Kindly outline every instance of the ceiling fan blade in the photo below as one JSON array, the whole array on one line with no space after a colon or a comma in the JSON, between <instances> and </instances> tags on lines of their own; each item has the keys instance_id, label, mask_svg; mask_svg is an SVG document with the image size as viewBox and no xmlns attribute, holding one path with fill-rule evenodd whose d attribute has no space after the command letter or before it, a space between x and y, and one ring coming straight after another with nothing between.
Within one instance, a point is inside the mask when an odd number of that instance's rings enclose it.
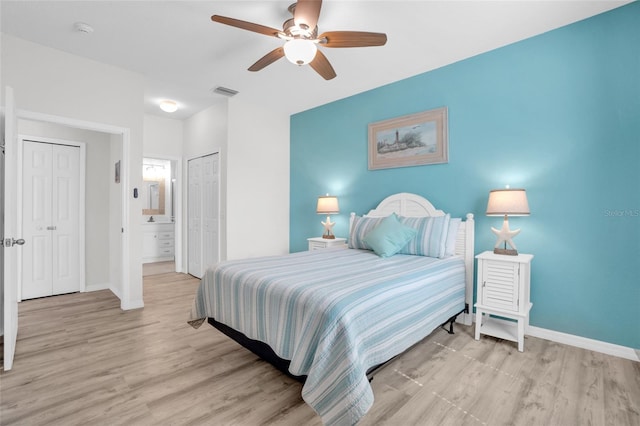
<instances>
[{"instance_id":1,"label":"ceiling fan blade","mask_svg":"<svg viewBox=\"0 0 640 426\"><path fill-rule=\"evenodd\" d=\"M326 57L320 50L318 50L314 59L309 64L312 68L326 80L330 80L336 77L336 73Z\"/></svg>"},{"instance_id":2,"label":"ceiling fan blade","mask_svg":"<svg viewBox=\"0 0 640 426\"><path fill-rule=\"evenodd\" d=\"M284 51L283 47L278 47L264 56L247 69L253 72L258 71L262 69L276 61L284 56Z\"/></svg>"},{"instance_id":3,"label":"ceiling fan blade","mask_svg":"<svg viewBox=\"0 0 640 426\"><path fill-rule=\"evenodd\" d=\"M222 16L218 15L213 15L211 18L212 21L224 24L246 30L266 35L271 36L277 37L281 31L277 29L249 22L227 17Z\"/></svg>"},{"instance_id":4,"label":"ceiling fan blade","mask_svg":"<svg viewBox=\"0 0 640 426\"><path fill-rule=\"evenodd\" d=\"M360 47L379 46L385 45L387 40L386 34L382 33L351 31L331 31L321 34L318 38L321 40L326 38L326 42L322 42L323 46L335 48Z\"/></svg>"},{"instance_id":5,"label":"ceiling fan blade","mask_svg":"<svg viewBox=\"0 0 640 426\"><path fill-rule=\"evenodd\" d=\"M306 24L311 31L317 26L317 21L318 21L322 4L322 0L298 0L294 10L294 21L296 25L301 26L301 24Z\"/></svg>"}]
</instances>

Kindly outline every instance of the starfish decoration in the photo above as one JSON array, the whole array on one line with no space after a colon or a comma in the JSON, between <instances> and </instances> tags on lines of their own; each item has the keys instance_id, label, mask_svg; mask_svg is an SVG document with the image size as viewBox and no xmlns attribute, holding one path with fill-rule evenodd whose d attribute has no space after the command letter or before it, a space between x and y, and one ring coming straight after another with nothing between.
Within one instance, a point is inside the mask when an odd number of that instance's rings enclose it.
<instances>
[{"instance_id":1,"label":"starfish decoration","mask_svg":"<svg viewBox=\"0 0 640 426\"><path fill-rule=\"evenodd\" d=\"M496 243L495 248L499 248L502 243L508 244L513 250L517 250L517 249L512 239L515 236L520 233L520 229L512 231L509 229L508 220L505 216L502 228L499 230L495 228L491 228L492 232L499 238Z\"/></svg>"},{"instance_id":2,"label":"starfish decoration","mask_svg":"<svg viewBox=\"0 0 640 426\"><path fill-rule=\"evenodd\" d=\"M327 218L326 222L321 222L321 223L324 227L327 236L332 235L332 230L335 223L330 221L330 216L327 216Z\"/></svg>"}]
</instances>

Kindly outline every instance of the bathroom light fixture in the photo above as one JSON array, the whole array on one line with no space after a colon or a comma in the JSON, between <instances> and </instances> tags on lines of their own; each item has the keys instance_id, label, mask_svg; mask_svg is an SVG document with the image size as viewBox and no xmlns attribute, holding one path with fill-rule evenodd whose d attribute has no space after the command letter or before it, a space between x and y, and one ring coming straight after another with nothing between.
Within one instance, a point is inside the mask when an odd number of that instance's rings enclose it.
<instances>
[{"instance_id":1,"label":"bathroom light fixture","mask_svg":"<svg viewBox=\"0 0 640 426\"><path fill-rule=\"evenodd\" d=\"M309 63L315 58L317 51L317 45L312 41L307 39L296 38L286 41L283 47L286 58L291 62L297 65L304 65Z\"/></svg>"},{"instance_id":2,"label":"bathroom light fixture","mask_svg":"<svg viewBox=\"0 0 640 426\"><path fill-rule=\"evenodd\" d=\"M159 104L160 108L164 111L169 113L173 113L174 112L178 109L177 104L175 101L167 100L162 100Z\"/></svg>"},{"instance_id":3,"label":"bathroom light fixture","mask_svg":"<svg viewBox=\"0 0 640 426\"><path fill-rule=\"evenodd\" d=\"M339 214L339 209L338 200L336 196L330 196L328 193L326 196L322 196L318 197L317 206L317 214L326 214L327 218L326 222L321 222L326 232L322 237L326 239L336 239L332 232L332 229L336 222L331 222L330 217L331 214Z\"/></svg>"},{"instance_id":4,"label":"bathroom light fixture","mask_svg":"<svg viewBox=\"0 0 640 426\"><path fill-rule=\"evenodd\" d=\"M496 189L490 191L486 213L487 216L505 216L501 230L491 227L492 232L498 237L493 253L507 255L517 255L517 248L511 239L520 233L520 229L512 231L509 229L508 216L528 216L530 212L525 190L523 189L511 189L507 187L506 189ZM501 243L504 243L504 248L500 248ZM507 250L507 243L512 248Z\"/></svg>"}]
</instances>

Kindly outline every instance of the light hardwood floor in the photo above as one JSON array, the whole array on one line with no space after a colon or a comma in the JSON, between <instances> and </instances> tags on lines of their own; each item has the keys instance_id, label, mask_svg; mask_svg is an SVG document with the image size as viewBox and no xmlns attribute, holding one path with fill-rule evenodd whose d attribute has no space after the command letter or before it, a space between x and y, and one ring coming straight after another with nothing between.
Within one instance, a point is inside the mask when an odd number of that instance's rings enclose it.
<instances>
[{"instance_id":1,"label":"light hardwood floor","mask_svg":"<svg viewBox=\"0 0 640 426\"><path fill-rule=\"evenodd\" d=\"M119 300L108 291L59 296L22 302L19 308L19 333L13 370L0 374L0 425L321 425L319 418L300 398L301 385L285 376L207 324L196 331L185 323L198 280L185 274L165 273L145 277L145 309L124 312L119 309ZM527 337L524 353L519 353L514 344L487 337L475 342L472 329L457 325L455 336L439 330L381 370L372 382L376 402L360 424L364 425L640 425L640 363Z\"/></svg>"},{"instance_id":2,"label":"light hardwood floor","mask_svg":"<svg viewBox=\"0 0 640 426\"><path fill-rule=\"evenodd\" d=\"M161 262L143 263L143 277L154 275L170 272L175 272L175 261L164 261L166 262Z\"/></svg>"}]
</instances>

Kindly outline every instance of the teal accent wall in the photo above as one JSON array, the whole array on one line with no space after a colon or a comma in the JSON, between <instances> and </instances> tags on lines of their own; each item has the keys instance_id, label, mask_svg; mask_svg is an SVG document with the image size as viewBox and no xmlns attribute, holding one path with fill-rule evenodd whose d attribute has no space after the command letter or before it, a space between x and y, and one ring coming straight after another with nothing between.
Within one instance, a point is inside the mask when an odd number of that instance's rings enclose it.
<instances>
[{"instance_id":1,"label":"teal accent wall","mask_svg":"<svg viewBox=\"0 0 640 426\"><path fill-rule=\"evenodd\" d=\"M336 236L347 236L350 211L363 215L385 197L396 192L412 192L428 198L434 205L459 217L472 212L476 219L476 253L492 249L496 239L489 227L501 227L501 218L484 216L489 190L509 186L526 188L532 215L510 218L511 229L523 229L515 239L520 252L534 254L531 288L531 325L630 347L640 349L640 3L633 3L613 11L429 72L291 116L291 150L290 251L307 250L307 238L321 235L324 217L315 214L316 196L328 193L339 196L341 214L332 216ZM421 166L369 171L367 161L368 123L440 107L448 107L449 164Z\"/></svg>"}]
</instances>

